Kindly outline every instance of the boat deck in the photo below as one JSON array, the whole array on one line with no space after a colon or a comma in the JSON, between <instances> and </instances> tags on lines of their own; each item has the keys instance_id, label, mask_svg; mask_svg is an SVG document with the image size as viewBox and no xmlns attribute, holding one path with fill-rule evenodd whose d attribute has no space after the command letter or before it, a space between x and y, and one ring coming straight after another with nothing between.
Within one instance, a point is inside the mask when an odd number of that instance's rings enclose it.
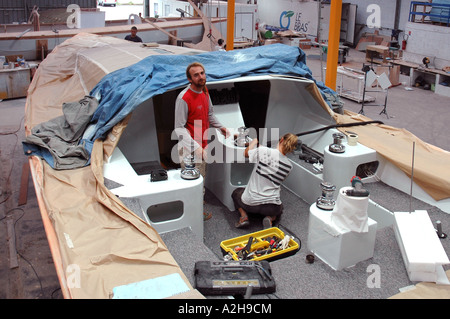
<instances>
[{"instance_id":1,"label":"boat deck","mask_svg":"<svg viewBox=\"0 0 450 319\"><path fill-rule=\"evenodd\" d=\"M25 137L22 124L25 105L25 98L0 101L0 153L2 164L0 190L1 218L4 231L0 232L0 299L62 298L62 297L32 183L27 175L22 175L26 170L27 159L23 154L20 142ZM309 205L284 187L281 196L284 206L283 216L277 225L283 230L301 241L301 250L294 255L272 262L271 266L278 290L274 294L253 296L259 298L350 298L385 299L397 294L400 288L416 284L409 281L402 257L392 227L385 227L377 231L374 255L372 258L340 271L336 271L317 258L313 264L306 264ZM382 120L388 125L405 128L426 142L450 151L450 137L446 133L450 118L448 98L417 88L410 92L402 85L390 89L387 109L389 117L380 113L382 107L365 107L365 115L375 120ZM220 248L221 241L262 229L261 219L251 217L251 226L246 229L237 229L233 226L238 217L237 212L231 212L225 207L207 190L205 196L205 210L213 213L212 219L204 222L204 241L197 239L189 229L163 234L162 238L186 275L193 282L193 267L196 260L219 260L223 257ZM408 211L410 206L409 196L377 181L367 185L372 199L390 211ZM444 233L450 233L450 216L436 208L416 200L411 201L412 210L421 209L427 210L433 223L440 219ZM369 288L367 284L369 265L379 265L381 272L381 284L379 288ZM311 58L306 60L316 79L320 79L320 62L312 57L319 51L305 51ZM351 50L347 61L352 68L360 64L361 52ZM361 105L345 99L344 108L358 113ZM447 255L450 255L450 238L441 240ZM15 233L15 249L10 250L11 232ZM10 263L14 254L18 261L17 267ZM26 198L26 202L19 205L19 198ZM8 222L7 215L11 215L14 222Z\"/></svg>"},{"instance_id":2,"label":"boat deck","mask_svg":"<svg viewBox=\"0 0 450 319\"><path fill-rule=\"evenodd\" d=\"M275 294L261 295L254 295L253 298L284 299L332 299L336 298L353 299L384 299L399 294L399 289L415 284L409 280L399 248L392 227L386 227L377 230L373 257L358 263L354 266L337 271L332 269L328 264L316 257L313 264L306 263L306 255L310 253L307 247L307 243L310 205L283 187L281 197L283 202L284 210L282 217L273 225L278 227L286 234L293 235L296 241L301 244L300 250L294 255L271 262L271 268L277 287ZM213 217L204 223L205 228L204 240L202 244L188 228L161 235L164 241L184 272L193 284L194 280L193 272L195 261L203 260L218 261L223 257L219 244L224 240L262 230L262 218L250 215L250 227L245 229L237 229L234 225L238 218L238 212L231 212L218 201L211 193L207 192L205 198L205 211L212 212ZM409 196L381 183L374 183L369 186L371 199L376 201L384 199L385 208L395 211L399 209L405 209L405 204L409 203ZM445 230L450 226L450 219L447 214L420 201L413 200L412 209L427 209L433 224L440 219ZM367 285L371 265L379 265L381 272L381 282L379 288L372 288ZM450 252L450 242L447 238L441 241L448 255ZM192 250L199 253L191 254Z\"/></svg>"},{"instance_id":3,"label":"boat deck","mask_svg":"<svg viewBox=\"0 0 450 319\"><path fill-rule=\"evenodd\" d=\"M316 257L314 264L306 264L306 255L311 253L308 249L308 229L310 214L310 205L283 186L281 196L284 209L282 216L275 222L273 226L294 237L301 249L295 254L270 263L277 287L276 293L263 295L254 295L253 298L307 299L316 298L385 299L397 294L403 288L414 284L409 279L399 247L392 226L378 225L373 257L338 271L332 269L329 264ZM231 211L213 194L207 189L205 193L204 212L211 212L213 216L210 220L204 222L204 231L203 242L189 227L161 234L161 237L194 287L195 284L194 271L195 261L223 261L221 246L222 241L262 230L262 217L249 214L250 226L239 230L235 225L240 214L236 211ZM370 199L392 212L414 210L426 210L434 226L440 220L444 229L450 228L450 218L448 214L435 207L413 198L406 194L381 182L364 184L370 193ZM375 288L367 286L366 281L369 275L368 271L374 264L381 269L381 287ZM124 204L144 220L143 209L135 199L121 198ZM442 243L445 251L450 254L450 241L443 238ZM219 298L216 296L207 296L207 298ZM109 181L105 181L105 185L109 186ZM112 183L110 187L118 187ZM450 269L448 264L444 270ZM311 165L303 162L306 166Z\"/></svg>"}]
</instances>

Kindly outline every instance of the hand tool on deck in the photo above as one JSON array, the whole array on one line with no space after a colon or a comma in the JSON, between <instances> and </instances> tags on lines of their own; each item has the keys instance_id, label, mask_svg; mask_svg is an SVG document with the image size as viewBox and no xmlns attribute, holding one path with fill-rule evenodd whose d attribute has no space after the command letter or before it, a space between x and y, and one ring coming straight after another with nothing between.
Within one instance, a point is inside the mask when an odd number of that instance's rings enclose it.
<instances>
[{"instance_id":1,"label":"hand tool on deck","mask_svg":"<svg viewBox=\"0 0 450 319\"><path fill-rule=\"evenodd\" d=\"M361 180L358 176L354 176L353 178L352 176L351 183L353 188L346 191L347 196L361 197L365 197L369 196L369 191L364 188L363 189L363 184Z\"/></svg>"}]
</instances>

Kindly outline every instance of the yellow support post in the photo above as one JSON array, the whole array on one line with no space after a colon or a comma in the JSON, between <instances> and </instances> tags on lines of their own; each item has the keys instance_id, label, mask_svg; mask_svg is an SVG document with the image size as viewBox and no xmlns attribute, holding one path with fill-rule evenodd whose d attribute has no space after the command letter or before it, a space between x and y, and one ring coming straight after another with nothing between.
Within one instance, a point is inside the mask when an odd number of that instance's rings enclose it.
<instances>
[{"instance_id":1,"label":"yellow support post","mask_svg":"<svg viewBox=\"0 0 450 319\"><path fill-rule=\"evenodd\" d=\"M235 12L235 0L228 0L227 11L227 33L226 46L226 50L229 51L234 49L234 32Z\"/></svg>"},{"instance_id":2,"label":"yellow support post","mask_svg":"<svg viewBox=\"0 0 450 319\"><path fill-rule=\"evenodd\" d=\"M336 90L337 67L338 65L339 43L340 37L340 29L342 9L342 0L331 0L330 12L329 35L328 41L327 56L327 67L326 72L325 85L331 89Z\"/></svg>"}]
</instances>

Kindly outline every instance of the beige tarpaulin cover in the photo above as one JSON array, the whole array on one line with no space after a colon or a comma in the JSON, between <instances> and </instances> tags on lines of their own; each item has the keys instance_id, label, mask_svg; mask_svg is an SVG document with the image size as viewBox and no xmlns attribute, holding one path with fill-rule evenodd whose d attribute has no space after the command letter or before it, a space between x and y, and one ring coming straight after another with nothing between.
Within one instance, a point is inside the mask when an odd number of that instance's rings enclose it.
<instances>
[{"instance_id":1,"label":"beige tarpaulin cover","mask_svg":"<svg viewBox=\"0 0 450 319\"><path fill-rule=\"evenodd\" d=\"M105 141L95 141L91 159L91 165L80 169L61 171L53 170L46 162L34 157L31 158L31 169L45 228L64 296L68 298L110 298L114 287L179 272L191 291L174 297L185 298L204 298L198 291L194 290L156 231L133 213L114 195L105 187L103 179L103 162L112 152L126 123L126 119L116 125ZM76 101L88 94L104 75L137 62L151 54L156 54L153 50L119 39L88 34L80 34L58 46L41 64L29 88L26 109L25 127L28 135L33 126L62 114L61 106L64 101ZM176 54L180 48L170 47L171 51Z\"/></svg>"},{"instance_id":2,"label":"beige tarpaulin cover","mask_svg":"<svg viewBox=\"0 0 450 319\"><path fill-rule=\"evenodd\" d=\"M103 184L103 163L113 151L127 122L126 119L116 125L105 141L96 141L92 152L91 165L81 169L57 171L36 157L30 159L33 179L47 234L64 295L68 298L110 298L113 287L157 277L172 273L179 273L191 289L191 286L156 231L129 210ZM57 47L40 65L29 88L26 105L25 128L28 135L35 125L61 115L63 103L77 101L87 95L106 74L135 63L152 54L161 54L151 48L119 39L84 33L80 33ZM408 174L410 170L411 141L415 140L417 144L415 181L437 199L450 197L450 154L420 141L406 131L379 125L351 127L359 136L359 142L375 149L382 155L392 161ZM359 116L338 115L329 110L338 123L365 120ZM186 53L186 48L167 46L159 46L174 54ZM72 265L80 268L80 278L74 277ZM203 298L201 294L192 289L188 297Z\"/></svg>"},{"instance_id":3,"label":"beige tarpaulin cover","mask_svg":"<svg viewBox=\"0 0 450 319\"><path fill-rule=\"evenodd\" d=\"M390 297L390 299L450 299L450 285L442 285L431 282L421 282L405 291ZM447 276L450 280L450 270L447 270L446 273Z\"/></svg>"}]
</instances>

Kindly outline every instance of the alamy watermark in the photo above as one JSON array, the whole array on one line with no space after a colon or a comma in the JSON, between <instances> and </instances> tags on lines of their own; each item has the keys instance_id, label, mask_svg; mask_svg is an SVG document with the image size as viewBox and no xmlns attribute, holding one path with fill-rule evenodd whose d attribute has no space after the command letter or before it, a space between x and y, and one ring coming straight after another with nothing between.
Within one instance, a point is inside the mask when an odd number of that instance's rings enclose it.
<instances>
[{"instance_id":1,"label":"alamy watermark","mask_svg":"<svg viewBox=\"0 0 450 319\"><path fill-rule=\"evenodd\" d=\"M366 12L371 14L367 17L366 23L369 28L380 28L381 26L381 9L379 5L375 4L371 4L367 6Z\"/></svg>"},{"instance_id":2,"label":"alamy watermark","mask_svg":"<svg viewBox=\"0 0 450 319\"><path fill-rule=\"evenodd\" d=\"M81 288L81 270L78 264L71 264L66 267L66 283L68 288L70 289L77 288Z\"/></svg>"},{"instance_id":3,"label":"alamy watermark","mask_svg":"<svg viewBox=\"0 0 450 319\"><path fill-rule=\"evenodd\" d=\"M381 269L379 265L375 264L371 264L367 267L366 272L370 274L369 275L366 280L366 284L368 288L381 288Z\"/></svg>"},{"instance_id":4,"label":"alamy watermark","mask_svg":"<svg viewBox=\"0 0 450 319\"><path fill-rule=\"evenodd\" d=\"M201 120L196 120L194 126L192 139L197 145L201 146L203 140L209 140L206 149L206 158L202 158L207 163L239 163L246 162L244 155L244 151L246 147L237 146L235 141L239 138L238 134L234 134L222 140L218 137L222 134L214 128L207 128L202 135ZM202 161L197 155L194 150L196 148L191 141L183 141L183 135L184 129L176 129L172 132L171 139L180 141L172 147L171 158L174 163L178 163L183 159L180 159L180 149L183 149L182 158L192 153L195 155L194 161L198 163ZM260 128L258 132L255 128L248 128L249 135L254 137L259 136L263 139L258 141L260 145L276 148L280 139L279 128ZM276 152L273 156L277 156ZM224 147L225 144L229 147Z\"/></svg>"},{"instance_id":5,"label":"alamy watermark","mask_svg":"<svg viewBox=\"0 0 450 319\"><path fill-rule=\"evenodd\" d=\"M75 4L70 4L67 8L66 12L71 12L66 21L67 27L70 28L77 28L78 26L78 21L80 21L80 13L81 9L80 9L79 5Z\"/></svg>"}]
</instances>

